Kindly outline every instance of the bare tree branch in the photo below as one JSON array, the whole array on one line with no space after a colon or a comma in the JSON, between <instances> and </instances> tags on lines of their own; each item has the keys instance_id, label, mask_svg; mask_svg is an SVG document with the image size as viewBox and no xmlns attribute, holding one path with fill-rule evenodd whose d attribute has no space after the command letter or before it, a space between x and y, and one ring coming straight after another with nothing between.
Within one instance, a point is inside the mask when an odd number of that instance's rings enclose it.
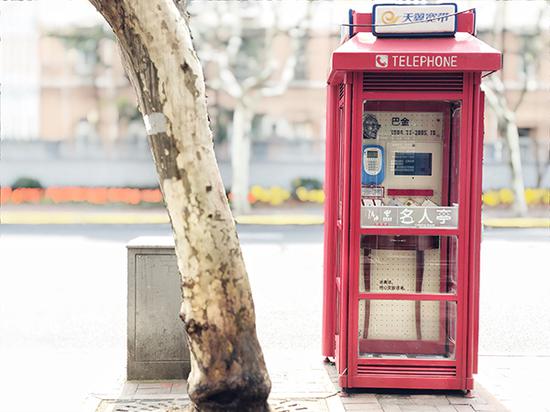
<instances>
[{"instance_id":1,"label":"bare tree branch","mask_svg":"<svg viewBox=\"0 0 550 412\"><path fill-rule=\"evenodd\" d=\"M543 21L543 17L549 9L545 7L540 14L539 12L538 18L534 26L536 29L532 35L528 36L530 38L525 42L526 48L523 54L522 52L523 66L523 77L522 88L518 99L512 110L516 113L523 102L529 86L529 67L533 67L535 72L537 69L542 49L542 42L540 39L542 32L542 27L541 22Z\"/></svg>"},{"instance_id":2,"label":"bare tree branch","mask_svg":"<svg viewBox=\"0 0 550 412\"><path fill-rule=\"evenodd\" d=\"M280 95L284 93L294 78L294 75L298 59L297 55L299 51L301 40L309 38L310 27L310 23L312 16L312 9L311 2L307 2L305 16L292 28L285 32L291 40L291 48L284 67L282 71L281 76L277 84L271 87L265 87L261 89L262 96L269 97Z\"/></svg>"},{"instance_id":3,"label":"bare tree branch","mask_svg":"<svg viewBox=\"0 0 550 412\"><path fill-rule=\"evenodd\" d=\"M231 144L233 179L231 188L233 211L238 214L247 212L249 208L248 199L248 170L251 139L251 124L257 106L262 97L279 95L284 93L293 78L298 59L296 55L300 46L300 39L306 35L311 17L312 4L308 1L305 16L289 28L282 28L277 3L246 3L253 6L254 16L238 2L209 2L209 13L200 14L206 24L201 25L199 53L202 59L214 63L217 67L216 74L218 78L211 82L217 90L223 89L227 94L235 99ZM271 52L280 37L288 37L290 41L290 50L282 67L277 64L277 55ZM280 76L275 78L278 68L282 69ZM271 24L265 22L268 16L272 17ZM216 27L210 27L214 21Z\"/></svg>"}]
</instances>

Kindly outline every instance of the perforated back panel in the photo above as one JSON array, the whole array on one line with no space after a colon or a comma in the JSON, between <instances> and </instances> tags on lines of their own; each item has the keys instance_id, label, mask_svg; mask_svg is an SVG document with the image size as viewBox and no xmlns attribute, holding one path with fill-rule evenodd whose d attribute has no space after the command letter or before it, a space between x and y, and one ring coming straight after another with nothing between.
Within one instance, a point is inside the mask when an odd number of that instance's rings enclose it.
<instances>
[{"instance_id":1,"label":"perforated back panel","mask_svg":"<svg viewBox=\"0 0 550 412\"><path fill-rule=\"evenodd\" d=\"M369 257L371 271L370 292L399 293L415 293L416 277L416 251L401 251L371 250ZM416 331L415 301L377 300L371 300L370 307L368 339L406 340L417 340ZM439 293L440 287L440 249L432 249L424 251L424 267L422 287L422 293ZM421 304L421 324L422 340L428 340L435 341L439 339L440 315L440 302L424 301ZM359 336L363 336L365 315L365 301L359 301ZM361 252L360 259L359 287L361 292L365 292L364 278L362 269L365 258Z\"/></svg>"},{"instance_id":2,"label":"perforated back panel","mask_svg":"<svg viewBox=\"0 0 550 412\"><path fill-rule=\"evenodd\" d=\"M369 257L371 266L371 281L369 286L370 292L403 293L415 293L416 265L416 256L415 251L400 251L380 250L374 249L370 251ZM424 267L422 289L422 293L439 293L440 289L440 249L429 249L424 252ZM366 293L362 271L364 260L363 252L360 256L359 292ZM393 290L389 290L383 289L385 280L392 281L393 286L403 286L405 289Z\"/></svg>"}]
</instances>

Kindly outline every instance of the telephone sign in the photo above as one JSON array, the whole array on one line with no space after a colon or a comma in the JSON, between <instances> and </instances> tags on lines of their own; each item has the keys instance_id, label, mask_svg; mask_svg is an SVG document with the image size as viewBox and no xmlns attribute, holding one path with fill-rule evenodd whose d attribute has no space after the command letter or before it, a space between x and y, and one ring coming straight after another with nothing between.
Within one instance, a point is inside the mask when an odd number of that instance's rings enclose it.
<instances>
[{"instance_id":1,"label":"telephone sign","mask_svg":"<svg viewBox=\"0 0 550 412\"><path fill-rule=\"evenodd\" d=\"M392 64L387 64L383 67L417 68L443 68L441 67L451 68L458 67L458 56L454 55L416 55L412 56L404 55L394 55L389 58L386 55L386 60Z\"/></svg>"}]
</instances>

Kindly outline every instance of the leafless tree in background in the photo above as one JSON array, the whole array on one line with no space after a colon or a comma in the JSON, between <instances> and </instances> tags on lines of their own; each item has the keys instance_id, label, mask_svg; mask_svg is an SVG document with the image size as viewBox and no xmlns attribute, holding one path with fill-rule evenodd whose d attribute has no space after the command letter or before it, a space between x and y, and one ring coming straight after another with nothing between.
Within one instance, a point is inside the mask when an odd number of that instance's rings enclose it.
<instances>
[{"instance_id":1,"label":"leafless tree in background","mask_svg":"<svg viewBox=\"0 0 550 412\"><path fill-rule=\"evenodd\" d=\"M528 211L524 193L525 189L521 157L518 128L515 114L520 107L529 88L529 84L543 55L542 29L541 24L544 15L549 9L545 7L541 12L533 28L533 32L525 35L531 38L526 42L527 46L522 55L523 62L522 66L523 70L522 76L523 80L522 87L519 98L514 104L508 101L504 79L495 75L488 77L484 82L482 86L486 94L486 99L490 107L496 115L499 133L506 138L510 154L510 167L512 171L512 183L515 196L515 212L521 216L527 215ZM500 24L494 24L493 38L495 45L500 38L500 47L504 56L506 52L505 37L506 2L497 2L499 12ZM540 185L543 177L536 141L535 142L535 159L537 163L538 185Z\"/></svg>"},{"instance_id":2,"label":"leafless tree in background","mask_svg":"<svg viewBox=\"0 0 550 412\"><path fill-rule=\"evenodd\" d=\"M283 94L293 79L298 57L299 42L308 35L309 23L311 15L311 3L307 2L304 15L295 26L286 29L280 18L281 5L274 2L208 2L200 4L200 13L197 13L194 27L198 52L201 60L214 66L208 71L209 77L208 88L224 91L234 100L231 141L232 185L231 183L232 209L236 215L248 212L250 208L248 199L252 120L257 112L257 106L262 98ZM287 37L290 41L290 47L284 62L278 62L273 52L276 42L279 37Z\"/></svg>"}]
</instances>

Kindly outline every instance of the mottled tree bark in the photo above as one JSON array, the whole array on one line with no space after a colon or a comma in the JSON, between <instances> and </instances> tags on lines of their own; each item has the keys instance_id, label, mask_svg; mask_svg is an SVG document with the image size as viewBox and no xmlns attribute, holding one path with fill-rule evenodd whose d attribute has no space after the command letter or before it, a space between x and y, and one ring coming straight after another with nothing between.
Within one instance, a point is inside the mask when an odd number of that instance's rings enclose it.
<instances>
[{"instance_id":1,"label":"mottled tree bark","mask_svg":"<svg viewBox=\"0 0 550 412\"><path fill-rule=\"evenodd\" d=\"M180 315L185 325L191 356L191 373L189 377L189 395L197 411L267 411L267 399L271 385L256 334L253 301L233 218L228 204L216 161L208 122L203 72L193 47L183 2L179 0L90 0L111 26L118 40L126 70L138 97L139 107L145 122L160 184L173 228L178 265L182 278L183 302Z\"/></svg>"}]
</instances>

